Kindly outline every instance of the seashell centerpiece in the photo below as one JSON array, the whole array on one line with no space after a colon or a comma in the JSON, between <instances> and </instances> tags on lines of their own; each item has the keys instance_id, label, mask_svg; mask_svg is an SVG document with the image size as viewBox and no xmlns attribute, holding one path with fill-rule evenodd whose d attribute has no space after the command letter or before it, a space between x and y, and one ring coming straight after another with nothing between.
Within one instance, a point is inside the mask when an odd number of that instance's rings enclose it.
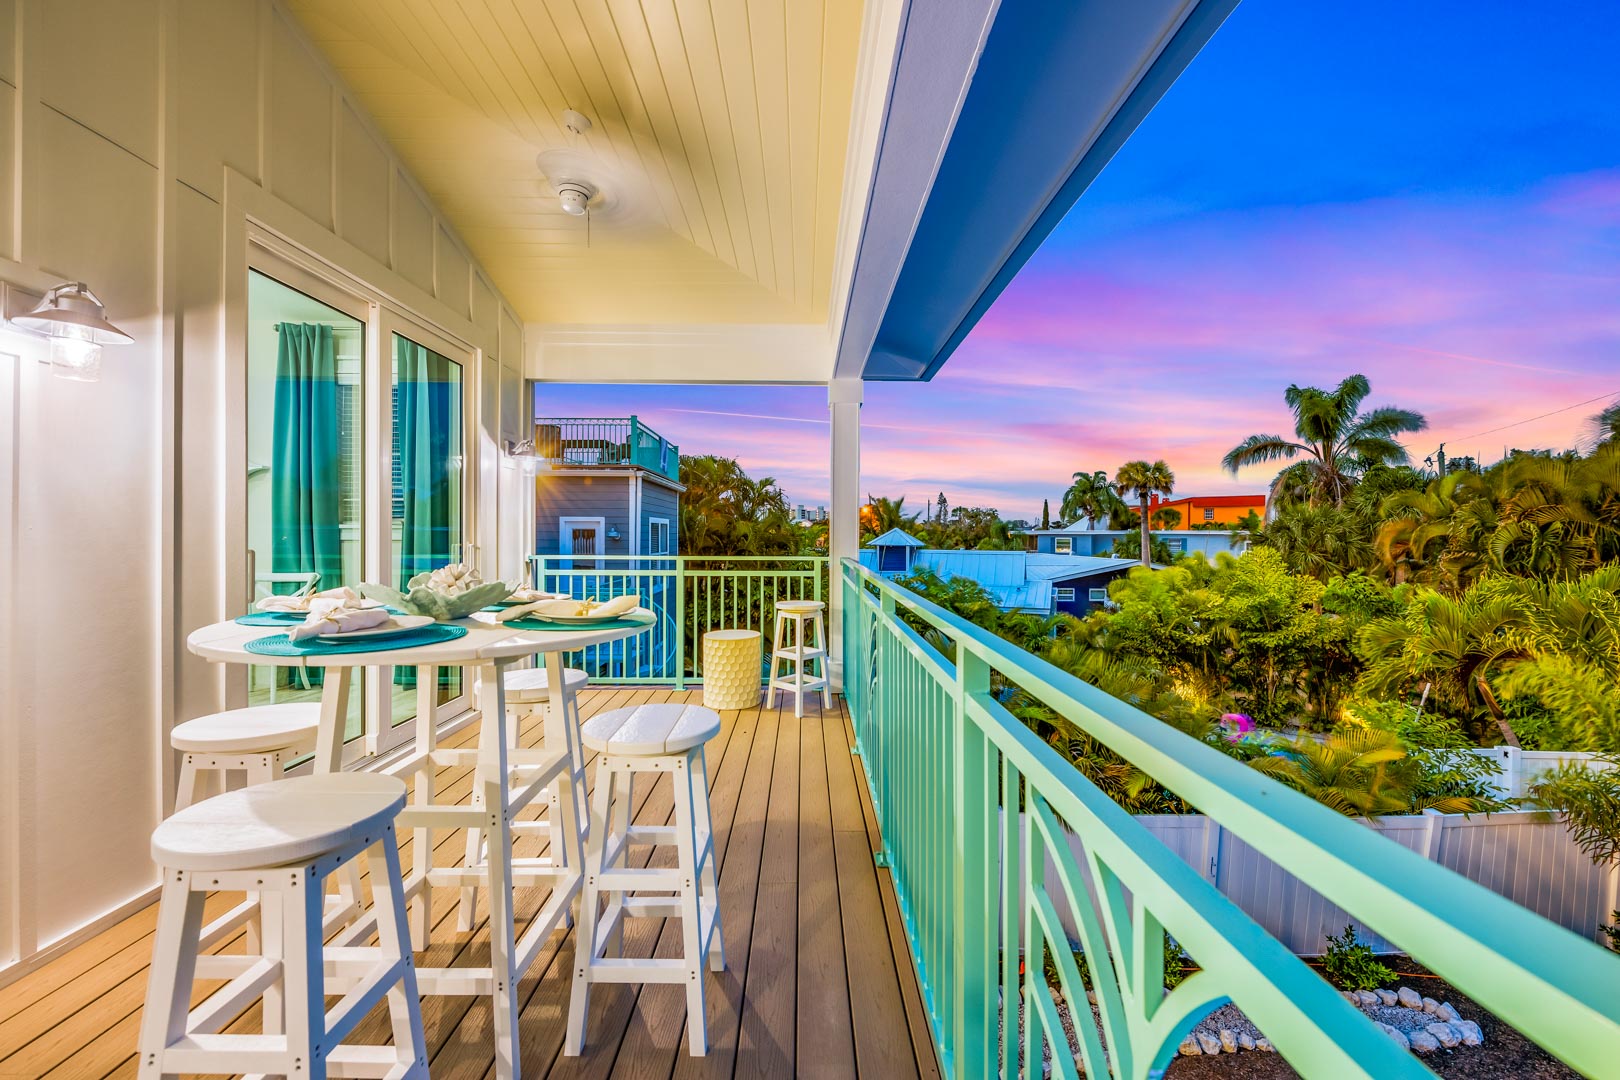
<instances>
[{"instance_id":1,"label":"seashell centerpiece","mask_svg":"<svg viewBox=\"0 0 1620 1080\"><path fill-rule=\"evenodd\" d=\"M501 581L484 582L476 568L464 563L455 563L410 578L404 592L379 584L361 584L358 591L366 598L381 601L409 614L428 616L441 622L463 618L511 595L513 587Z\"/></svg>"}]
</instances>

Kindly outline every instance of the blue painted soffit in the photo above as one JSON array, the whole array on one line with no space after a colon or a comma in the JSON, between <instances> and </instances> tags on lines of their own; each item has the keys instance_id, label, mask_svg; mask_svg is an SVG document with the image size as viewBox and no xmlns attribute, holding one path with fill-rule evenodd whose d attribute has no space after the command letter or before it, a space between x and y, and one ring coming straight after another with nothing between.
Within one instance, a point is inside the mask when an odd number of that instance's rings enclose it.
<instances>
[{"instance_id":1,"label":"blue painted soffit","mask_svg":"<svg viewBox=\"0 0 1620 1080\"><path fill-rule=\"evenodd\" d=\"M914 0L909 4L837 365L838 374L876 380L929 380L935 373L1234 8L1238 0L972 0L941 4Z\"/></svg>"}]
</instances>

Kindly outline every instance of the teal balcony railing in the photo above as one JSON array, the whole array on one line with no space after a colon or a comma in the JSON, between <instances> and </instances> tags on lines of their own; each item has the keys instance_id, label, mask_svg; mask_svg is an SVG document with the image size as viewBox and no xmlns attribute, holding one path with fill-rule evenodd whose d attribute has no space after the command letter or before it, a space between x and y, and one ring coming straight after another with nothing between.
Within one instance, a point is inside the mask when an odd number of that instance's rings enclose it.
<instances>
[{"instance_id":1,"label":"teal balcony railing","mask_svg":"<svg viewBox=\"0 0 1620 1080\"><path fill-rule=\"evenodd\" d=\"M847 560L841 565L845 691L898 898L944 1072L953 1078L1018 1077L1020 1060L1036 1063L1024 1075L1039 1075L1043 1045L1050 1045L1054 1077L1078 1075L1044 971L1051 958L1064 1000L1086 1002L1081 975L1061 926L1060 908L1073 914L1100 1015L1100 1031L1079 1008L1076 1026L1086 1076L1158 1077L1196 1021L1225 1002L1235 1002L1303 1076L1385 1078L1433 1075L1421 1061L1395 1044L1326 982L1008 712L991 690L992 670L1091 734L1553 1054L1589 1076L1620 1076L1620 958L1351 821ZM1167 931L1201 969L1167 994L1163 987L1163 935ZM942 654L915 627L948 643ZM1084 855L1076 856L1065 839L1080 836Z\"/></svg>"},{"instance_id":2,"label":"teal balcony railing","mask_svg":"<svg viewBox=\"0 0 1620 1080\"><path fill-rule=\"evenodd\" d=\"M534 587L583 599L606 599L635 592L659 618L650 633L568 655L568 665L588 671L597 683L672 684L678 689L702 678L702 635L715 629L752 629L762 632L762 642L769 643L775 602L783 599L824 599L828 569L826 556L707 557L626 555L536 556L531 560Z\"/></svg>"},{"instance_id":3,"label":"teal balcony railing","mask_svg":"<svg viewBox=\"0 0 1620 1080\"><path fill-rule=\"evenodd\" d=\"M535 423L535 454L544 460L561 465L636 465L674 480L679 480L679 447L639 421L637 416L616 418L536 418Z\"/></svg>"}]
</instances>

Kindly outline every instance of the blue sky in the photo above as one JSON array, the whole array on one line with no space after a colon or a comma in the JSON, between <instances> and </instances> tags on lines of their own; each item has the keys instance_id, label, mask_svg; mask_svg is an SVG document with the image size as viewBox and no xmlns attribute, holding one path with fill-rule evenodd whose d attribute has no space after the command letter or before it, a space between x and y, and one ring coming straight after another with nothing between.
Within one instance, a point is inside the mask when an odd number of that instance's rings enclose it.
<instances>
[{"instance_id":1,"label":"blue sky","mask_svg":"<svg viewBox=\"0 0 1620 1080\"><path fill-rule=\"evenodd\" d=\"M863 414L863 483L872 494L996 506L1008 517L1034 517L1078 469L1113 468L1128 458L1166 458L1184 494L1262 490L1269 477L1262 469L1231 479L1216 466L1223 451L1253 431L1287 431L1282 391L1291 382L1328 385L1357 370L1372 379L1373 401L1419 409L1432 425L1409 443L1418 460L1438 446L1491 459L1508 446L1569 446L1603 397L1620 395L1620 62L1620 3L1370 3L1331 5L1245 0L931 384L871 384ZM690 451L732 454L757 475L775 475L796 503L826 501L826 399L815 388L569 387L541 386L536 409L545 415L638 415Z\"/></svg>"}]
</instances>

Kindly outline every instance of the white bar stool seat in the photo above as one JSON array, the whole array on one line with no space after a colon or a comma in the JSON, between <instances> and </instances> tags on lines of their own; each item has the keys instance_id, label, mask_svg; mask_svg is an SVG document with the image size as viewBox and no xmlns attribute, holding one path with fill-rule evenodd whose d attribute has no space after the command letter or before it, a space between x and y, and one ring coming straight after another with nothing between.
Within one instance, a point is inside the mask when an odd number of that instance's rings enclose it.
<instances>
[{"instance_id":1,"label":"white bar stool seat","mask_svg":"<svg viewBox=\"0 0 1620 1080\"><path fill-rule=\"evenodd\" d=\"M138 1075L147 1080L190 1074L268 1073L321 1080L329 1075L404 1078L428 1076L414 965L404 918L404 895L393 820L405 803L405 784L397 778L373 774L329 774L249 787L194 804L161 823L152 835L152 855L162 868L163 888L140 1037ZM378 941L376 946L325 949L322 930L323 880L368 850L373 855L371 885ZM259 953L201 956L200 929L206 894L217 889L257 892L262 914L262 945ZM393 1029L393 1046L343 1046L342 1040L385 997ZM247 1006L262 998L263 1034L220 1034ZM190 1006L195 978L229 980L194 1009ZM329 1012L324 1001L328 993L342 998Z\"/></svg>"},{"instance_id":2,"label":"white bar stool seat","mask_svg":"<svg viewBox=\"0 0 1620 1080\"><path fill-rule=\"evenodd\" d=\"M278 780L288 761L314 749L320 718L320 702L305 702L257 706L204 715L178 724L170 732L170 745L183 754L174 809L183 810L205 795L208 781L217 775L221 792L231 771L246 773L248 785Z\"/></svg>"},{"instance_id":3,"label":"white bar stool seat","mask_svg":"<svg viewBox=\"0 0 1620 1080\"><path fill-rule=\"evenodd\" d=\"M548 674L543 667L508 671L505 678L506 699L508 704L527 704L548 702L550 695ZM580 669L566 668L564 672L565 691L573 695L586 688L589 683L589 675Z\"/></svg>"},{"instance_id":4,"label":"white bar stool seat","mask_svg":"<svg viewBox=\"0 0 1620 1080\"><path fill-rule=\"evenodd\" d=\"M827 643L824 619L825 602L812 600L782 600L775 604L774 640L769 683L773 705L782 691L793 695L795 717L802 717L804 697L808 693L820 692L824 710L831 707L830 681L827 676Z\"/></svg>"},{"instance_id":5,"label":"white bar stool seat","mask_svg":"<svg viewBox=\"0 0 1620 1080\"><path fill-rule=\"evenodd\" d=\"M670 703L621 708L594 717L584 725L582 742L599 753L585 860L585 874L576 929L572 986L564 1053L576 1057L584 1047L590 985L596 983L671 983L686 987L689 1054L703 1057L707 1049L703 962L706 956L711 972L725 969L704 745L720 731L720 715L701 706ZM680 918L683 949L680 957L630 958L622 956L623 921L632 917ZM636 826L630 822L636 773L668 773L674 786L675 826ZM673 868L634 868L627 863L628 849L634 844L675 846L678 864Z\"/></svg>"}]
</instances>

